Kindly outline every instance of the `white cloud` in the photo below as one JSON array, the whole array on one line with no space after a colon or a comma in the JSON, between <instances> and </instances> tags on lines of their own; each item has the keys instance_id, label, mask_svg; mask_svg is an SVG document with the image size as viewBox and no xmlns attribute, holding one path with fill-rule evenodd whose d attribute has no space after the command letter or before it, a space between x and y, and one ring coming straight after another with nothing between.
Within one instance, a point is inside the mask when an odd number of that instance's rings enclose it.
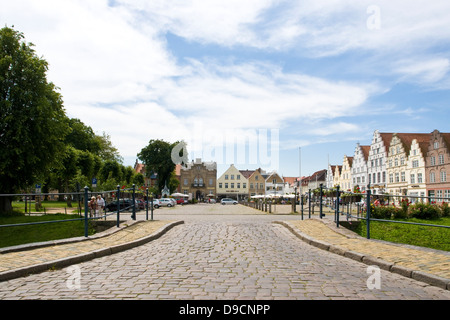
<instances>
[{"instance_id":1,"label":"white cloud","mask_svg":"<svg viewBox=\"0 0 450 320\"><path fill-rule=\"evenodd\" d=\"M399 62L397 67L394 71L404 76L405 81L411 81L415 82L431 84L437 82L441 80L447 75L450 70L450 60L443 58L433 58L435 59L423 60L422 59L416 60L403 60Z\"/></svg>"}]
</instances>

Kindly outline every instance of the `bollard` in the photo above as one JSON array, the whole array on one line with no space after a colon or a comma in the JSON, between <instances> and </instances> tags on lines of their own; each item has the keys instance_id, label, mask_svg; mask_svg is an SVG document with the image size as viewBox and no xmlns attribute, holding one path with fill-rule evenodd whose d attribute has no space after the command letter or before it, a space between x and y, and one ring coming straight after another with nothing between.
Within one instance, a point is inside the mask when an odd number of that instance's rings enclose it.
<instances>
[{"instance_id":1,"label":"bollard","mask_svg":"<svg viewBox=\"0 0 450 320\"><path fill-rule=\"evenodd\" d=\"M151 194L151 221L153 221L153 215L154 207L153 202L154 196L152 192Z\"/></svg>"},{"instance_id":2,"label":"bollard","mask_svg":"<svg viewBox=\"0 0 450 320\"><path fill-rule=\"evenodd\" d=\"M146 219L148 222L148 211L149 199L149 195L148 186L146 189Z\"/></svg>"},{"instance_id":3,"label":"bollard","mask_svg":"<svg viewBox=\"0 0 450 320\"><path fill-rule=\"evenodd\" d=\"M320 200L319 207L319 214L321 220L323 217L323 202L322 204L323 200L323 184L320 184L320 189L319 202Z\"/></svg>"},{"instance_id":4,"label":"bollard","mask_svg":"<svg viewBox=\"0 0 450 320\"><path fill-rule=\"evenodd\" d=\"M84 223L85 231L85 237L88 237L88 210L89 212L88 203L88 192L89 188L87 186L83 189L85 190L84 195L85 213Z\"/></svg>"},{"instance_id":5,"label":"bollard","mask_svg":"<svg viewBox=\"0 0 450 320\"><path fill-rule=\"evenodd\" d=\"M120 185L118 185L117 188L117 198L116 196L117 200L117 228L119 228L120 222Z\"/></svg>"},{"instance_id":6,"label":"bollard","mask_svg":"<svg viewBox=\"0 0 450 320\"><path fill-rule=\"evenodd\" d=\"M340 194L340 187L338 184L337 188L336 197L336 206L335 217L336 225L339 229L339 210Z\"/></svg>"},{"instance_id":7,"label":"bollard","mask_svg":"<svg viewBox=\"0 0 450 320\"><path fill-rule=\"evenodd\" d=\"M132 214L131 216L132 220L136 221L136 206L135 193L136 185L133 184L133 185L132 189L133 187L132 200Z\"/></svg>"},{"instance_id":8,"label":"bollard","mask_svg":"<svg viewBox=\"0 0 450 320\"><path fill-rule=\"evenodd\" d=\"M367 239L370 239L370 218L371 212L370 199L371 195L370 184L367 189L366 210L366 221L367 235Z\"/></svg>"}]
</instances>

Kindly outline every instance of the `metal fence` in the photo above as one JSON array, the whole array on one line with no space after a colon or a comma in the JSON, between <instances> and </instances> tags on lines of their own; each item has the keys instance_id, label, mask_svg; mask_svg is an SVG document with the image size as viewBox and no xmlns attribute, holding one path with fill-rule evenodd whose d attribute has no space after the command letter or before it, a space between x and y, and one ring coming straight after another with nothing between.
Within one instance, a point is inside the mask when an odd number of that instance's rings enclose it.
<instances>
[{"instance_id":1,"label":"metal fence","mask_svg":"<svg viewBox=\"0 0 450 320\"><path fill-rule=\"evenodd\" d=\"M375 221L397 223L422 226L444 228L450 228L450 226L424 223L379 218L373 217L373 211L382 208L394 208L402 217L406 218L408 209L411 204L419 204L438 205L439 203L443 206L450 203L450 198L442 197L425 197L406 195L372 194L369 184L365 193L342 192L339 187L332 190L327 189L322 186L316 191L309 190L306 196L302 196L301 205L301 213L303 221L304 205L304 198L307 199L309 218L311 218L311 206L319 204L319 216L322 220L324 216L323 211L324 206L331 208L334 212L334 220L336 223L336 227L340 227L340 216L344 216L347 221L350 219L363 220L366 222L366 229L367 239L370 239L370 222Z\"/></svg>"},{"instance_id":2,"label":"metal fence","mask_svg":"<svg viewBox=\"0 0 450 320\"><path fill-rule=\"evenodd\" d=\"M10 227L26 226L42 224L61 223L73 221L84 221L84 236L88 238L89 221L105 219L109 216L116 216L116 226L119 227L121 213L126 211L131 212L131 219L136 221L136 212L140 210L136 198L137 192L136 187L134 184L132 188L121 188L119 185L116 190L104 191L91 191L86 186L83 191L70 193L34 193L12 194L0 194L0 197L21 198L28 202L31 213L31 199L35 198L39 198L47 196L59 196L70 197L78 203L80 218L26 223L14 224L0 225L0 229ZM110 201L105 200L105 207L97 213L92 210L89 206L89 199L96 198L98 194L107 199L113 199ZM153 203L153 194L149 195L148 189L146 189L144 199L144 208L146 211L146 220L149 220L149 209L151 214L150 218L153 222L153 214L154 210ZM84 216L82 215L81 210L83 206ZM25 211L27 211L27 205L25 205Z\"/></svg>"}]
</instances>

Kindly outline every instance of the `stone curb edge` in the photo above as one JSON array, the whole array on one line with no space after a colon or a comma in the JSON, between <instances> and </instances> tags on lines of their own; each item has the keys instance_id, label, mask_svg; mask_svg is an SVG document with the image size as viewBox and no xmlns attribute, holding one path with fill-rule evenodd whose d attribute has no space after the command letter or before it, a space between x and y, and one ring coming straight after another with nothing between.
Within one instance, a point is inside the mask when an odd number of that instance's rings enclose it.
<instances>
[{"instance_id":1,"label":"stone curb edge","mask_svg":"<svg viewBox=\"0 0 450 320\"><path fill-rule=\"evenodd\" d=\"M10 280L16 278L28 276L34 274L44 272L56 268L63 268L71 265L80 263L131 249L142 245L157 239L176 226L184 224L184 221L177 221L168 224L162 227L155 232L148 236L126 243L96 250L91 252L43 263L16 269L0 272L0 282Z\"/></svg>"},{"instance_id":2,"label":"stone curb edge","mask_svg":"<svg viewBox=\"0 0 450 320\"><path fill-rule=\"evenodd\" d=\"M382 260L372 256L348 250L341 247L330 244L323 241L317 240L301 232L287 222L283 221L274 221L273 223L281 225L285 227L290 231L298 238L311 245L323 250L327 251L361 262L367 265L377 266L381 269L407 277L422 282L426 283L429 285L438 287L446 290L450 290L450 279L444 278L420 271L416 271L393 263Z\"/></svg>"}]
</instances>

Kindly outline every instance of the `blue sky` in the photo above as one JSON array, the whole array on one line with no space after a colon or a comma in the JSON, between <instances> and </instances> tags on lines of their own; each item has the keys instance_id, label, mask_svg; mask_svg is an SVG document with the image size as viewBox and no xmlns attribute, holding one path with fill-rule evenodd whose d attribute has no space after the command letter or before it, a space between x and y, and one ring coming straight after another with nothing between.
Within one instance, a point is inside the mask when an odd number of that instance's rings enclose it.
<instances>
[{"instance_id":1,"label":"blue sky","mask_svg":"<svg viewBox=\"0 0 450 320\"><path fill-rule=\"evenodd\" d=\"M241 169L274 169L286 176L298 176L300 169L299 148L301 148L301 174L308 175L327 167L328 159L333 164L341 164L344 155L353 155L356 143L369 144L375 130L387 132L414 132L449 131L450 107L450 3L446 1L338 1L328 0L306 1L279 0L217 1L124 0L68 1L1 0L0 23L10 26L14 25L50 64L49 78L60 88L68 115L80 119L99 133L107 133L124 158L126 165L133 165L137 154L152 138L169 141L186 140L191 157L217 161L219 175L233 163Z\"/></svg>"}]
</instances>

